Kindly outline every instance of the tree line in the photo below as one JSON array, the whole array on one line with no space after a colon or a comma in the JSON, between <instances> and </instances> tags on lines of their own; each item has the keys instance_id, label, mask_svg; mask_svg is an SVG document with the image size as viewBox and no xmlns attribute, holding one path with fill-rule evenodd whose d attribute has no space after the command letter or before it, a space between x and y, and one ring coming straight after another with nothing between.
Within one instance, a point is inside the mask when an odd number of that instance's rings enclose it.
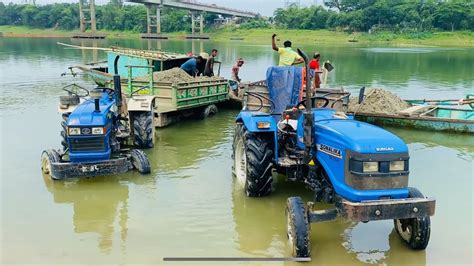
<instances>
[{"instance_id":1,"label":"tree line","mask_svg":"<svg viewBox=\"0 0 474 266\"><path fill-rule=\"evenodd\" d=\"M350 32L359 31L388 31L405 33L410 32L423 32L435 30L474 30L474 3L470 0L340 0L325 0L325 6L315 6L303 7L293 6L277 9L271 18L259 17L245 21L239 26L245 29L274 27L290 29L321 29L342 30ZM11 4L6 5L0 1L0 25L19 25L43 28L52 28L68 30L78 29L79 24L79 9L78 4L53 4L40 6ZM112 0L109 4L96 7L96 16L99 29L109 30L141 32L146 32L146 8L142 5L124 5L118 0ZM188 11L164 7L162 11L162 31L166 32L189 31L191 26L191 19ZM217 16L212 14L205 14L205 23L211 25Z\"/></svg>"}]
</instances>

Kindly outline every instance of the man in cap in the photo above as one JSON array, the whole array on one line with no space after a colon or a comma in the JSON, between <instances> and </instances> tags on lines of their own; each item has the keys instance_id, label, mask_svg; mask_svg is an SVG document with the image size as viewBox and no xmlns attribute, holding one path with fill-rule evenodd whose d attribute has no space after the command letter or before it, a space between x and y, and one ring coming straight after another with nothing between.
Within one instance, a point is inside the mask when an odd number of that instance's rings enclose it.
<instances>
[{"instance_id":1,"label":"man in cap","mask_svg":"<svg viewBox=\"0 0 474 266\"><path fill-rule=\"evenodd\" d=\"M291 47L292 45L291 41L288 40L284 42L284 48L281 48L277 47L275 37L278 35L274 34L272 36L272 49L276 51L277 51L280 56L279 61L279 66L291 66L297 64L303 63L304 61L302 57L298 55L298 53L294 51Z\"/></svg>"}]
</instances>

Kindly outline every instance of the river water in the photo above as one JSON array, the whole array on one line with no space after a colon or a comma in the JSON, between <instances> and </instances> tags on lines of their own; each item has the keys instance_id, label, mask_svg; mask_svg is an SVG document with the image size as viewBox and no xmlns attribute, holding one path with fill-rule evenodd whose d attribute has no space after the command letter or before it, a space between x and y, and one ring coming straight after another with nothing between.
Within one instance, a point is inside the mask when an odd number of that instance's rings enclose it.
<instances>
[{"instance_id":1,"label":"river water","mask_svg":"<svg viewBox=\"0 0 474 266\"><path fill-rule=\"evenodd\" d=\"M164 41L115 40L94 42L65 39L0 39L1 213L1 263L82 264L138 263L153 264L190 265L178 263L163 263L163 257L183 256L234 257L290 257L285 231L284 207L287 196L301 195L305 200L311 200L311 193L300 185L278 180L275 193L265 198L246 198L231 174L231 144L236 110L221 110L219 114L204 121L186 121L157 131L157 146L147 152L152 164L152 174L144 177L134 172L116 176L58 182L43 179L40 169L40 155L43 149L60 147L60 118L56 110L61 87L72 82L92 86L92 82L83 77L59 76L70 66L105 59L103 52L65 49L57 45L55 41L101 47L116 45L131 47L161 49L178 52L209 50L215 47L220 51L218 59L223 62L222 75L229 77L233 61L241 55L246 61L241 71L242 79L254 81L264 79L266 68L278 60L269 45L253 45L236 42ZM431 242L425 251L414 252L404 246L393 231L392 222L353 223L341 220L313 225L311 235L313 264L379 264L448 265L473 263L473 177L474 136L388 128L408 142L411 154L410 185L437 199L436 215L432 219ZM473 74L474 49L369 47L347 46L332 46L304 47L309 53L318 48L324 60L331 60L336 68L328 80L331 85L344 86L354 92L362 86L387 88L405 98L460 98L473 90ZM256 262L252 265L294 265L280 262L267 263ZM219 263L199 265L225 265Z\"/></svg>"}]
</instances>

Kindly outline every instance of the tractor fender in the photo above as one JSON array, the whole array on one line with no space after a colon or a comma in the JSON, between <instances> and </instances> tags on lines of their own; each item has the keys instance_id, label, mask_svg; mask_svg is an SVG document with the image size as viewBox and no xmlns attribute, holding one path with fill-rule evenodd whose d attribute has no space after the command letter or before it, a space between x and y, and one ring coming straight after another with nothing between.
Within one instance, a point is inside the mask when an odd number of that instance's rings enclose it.
<instances>
[{"instance_id":1,"label":"tractor fender","mask_svg":"<svg viewBox=\"0 0 474 266\"><path fill-rule=\"evenodd\" d=\"M129 112L132 111L151 111L153 108L153 102L155 98L155 96L132 96L134 97L128 99L127 104L127 109Z\"/></svg>"},{"instance_id":2,"label":"tractor fender","mask_svg":"<svg viewBox=\"0 0 474 266\"><path fill-rule=\"evenodd\" d=\"M257 112L243 111L239 113L235 121L243 123L249 132L258 133L264 133L273 135L274 143L274 150L275 160L278 160L278 156L277 123L273 117L269 114L262 112ZM257 127L258 122L266 122L270 124L270 127L266 129L262 129Z\"/></svg>"},{"instance_id":3,"label":"tractor fender","mask_svg":"<svg viewBox=\"0 0 474 266\"><path fill-rule=\"evenodd\" d=\"M242 122L246 127L249 132L272 132L276 135L276 128L277 124L274 118L270 115L266 113L260 112L252 112L242 111L244 112L240 112L236 119L236 122ZM257 125L260 122L268 123L271 125L267 128L258 128Z\"/></svg>"}]
</instances>

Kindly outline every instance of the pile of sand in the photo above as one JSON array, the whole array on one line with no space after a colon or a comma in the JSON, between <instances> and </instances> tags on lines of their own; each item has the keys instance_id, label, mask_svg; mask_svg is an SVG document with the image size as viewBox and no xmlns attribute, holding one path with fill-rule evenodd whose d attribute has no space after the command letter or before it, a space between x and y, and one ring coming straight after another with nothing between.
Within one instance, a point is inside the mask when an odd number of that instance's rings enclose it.
<instances>
[{"instance_id":1,"label":"pile of sand","mask_svg":"<svg viewBox=\"0 0 474 266\"><path fill-rule=\"evenodd\" d=\"M193 77L191 76L186 72L180 68L177 67L175 68L163 71L154 72L153 75L153 80L156 82L162 82L177 83L186 82L199 81L214 80L218 80L222 78L218 77L209 77L205 76ZM136 80L141 81L148 81L150 76L146 75L148 76L144 76L136 78Z\"/></svg>"},{"instance_id":2,"label":"pile of sand","mask_svg":"<svg viewBox=\"0 0 474 266\"><path fill-rule=\"evenodd\" d=\"M349 103L348 110L349 112L368 113L393 114L395 114L409 107L409 104L408 104L395 94L390 92L386 90L376 88L372 88L365 91L365 99L360 106L358 102L358 97L351 97Z\"/></svg>"}]
</instances>

